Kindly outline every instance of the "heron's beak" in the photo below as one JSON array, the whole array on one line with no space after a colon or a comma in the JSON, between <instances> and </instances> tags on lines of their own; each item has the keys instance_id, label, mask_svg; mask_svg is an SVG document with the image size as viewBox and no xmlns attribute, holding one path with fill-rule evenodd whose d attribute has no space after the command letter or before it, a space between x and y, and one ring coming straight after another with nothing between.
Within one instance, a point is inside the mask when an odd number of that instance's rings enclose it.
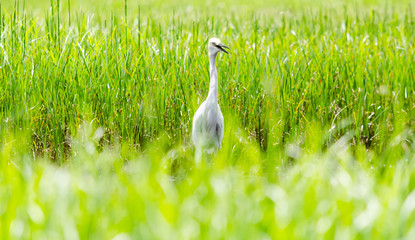
<instances>
[{"instance_id":1,"label":"heron's beak","mask_svg":"<svg viewBox=\"0 0 415 240\"><path fill-rule=\"evenodd\" d=\"M222 51L228 54L230 54L223 48L231 49L229 47L220 43L221 44L216 45L217 47L218 48Z\"/></svg>"}]
</instances>

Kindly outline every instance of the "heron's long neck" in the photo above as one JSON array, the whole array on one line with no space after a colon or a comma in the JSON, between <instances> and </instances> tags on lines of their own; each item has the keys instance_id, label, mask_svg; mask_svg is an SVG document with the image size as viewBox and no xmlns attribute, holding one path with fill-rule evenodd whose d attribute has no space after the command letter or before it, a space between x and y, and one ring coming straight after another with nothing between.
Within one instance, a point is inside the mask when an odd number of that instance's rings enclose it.
<instances>
[{"instance_id":1,"label":"heron's long neck","mask_svg":"<svg viewBox=\"0 0 415 240\"><path fill-rule=\"evenodd\" d=\"M215 60L216 60L217 53L213 53L215 54L209 54L210 70L210 84L208 96L208 99L210 99L216 102L218 102L218 77Z\"/></svg>"}]
</instances>

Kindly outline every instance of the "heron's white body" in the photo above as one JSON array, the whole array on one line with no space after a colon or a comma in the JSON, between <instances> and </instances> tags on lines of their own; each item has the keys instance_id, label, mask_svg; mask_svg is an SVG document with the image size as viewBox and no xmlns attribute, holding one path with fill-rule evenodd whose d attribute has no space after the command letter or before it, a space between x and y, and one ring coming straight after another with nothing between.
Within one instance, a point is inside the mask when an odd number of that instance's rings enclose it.
<instances>
[{"instance_id":1,"label":"heron's white body","mask_svg":"<svg viewBox=\"0 0 415 240\"><path fill-rule=\"evenodd\" d=\"M221 46L219 39L214 38L209 40L209 52L210 74L210 84L208 96L204 102L200 105L193 118L192 139L196 149L196 154L195 156L197 165L200 162L203 152L211 153L215 152L220 148L224 133L224 121L222 113L218 103L218 77L215 60L217 55L220 50L214 46Z\"/></svg>"}]
</instances>

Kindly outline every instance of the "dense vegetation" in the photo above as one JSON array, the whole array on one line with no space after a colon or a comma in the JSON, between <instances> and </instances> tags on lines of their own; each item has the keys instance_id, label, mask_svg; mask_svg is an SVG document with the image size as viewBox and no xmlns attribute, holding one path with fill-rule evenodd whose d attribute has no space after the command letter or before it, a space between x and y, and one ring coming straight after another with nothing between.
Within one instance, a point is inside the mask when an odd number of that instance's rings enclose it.
<instances>
[{"instance_id":1,"label":"dense vegetation","mask_svg":"<svg viewBox=\"0 0 415 240\"><path fill-rule=\"evenodd\" d=\"M335 0L324 3L303 0L254 3L248 1L194 2L148 2L40 1L2 1L0 18L0 236L14 238L82 239L177 238L247 238L347 239L351 238L410 239L415 236L415 162L414 123L415 111L415 19L410 1L370 1L349 3ZM225 118L225 135L223 145L216 158L199 168L194 167L193 151L190 141L191 119L196 109L206 96L209 82L206 40L214 35L231 47L231 55L221 55L218 60L219 84L219 102Z\"/></svg>"}]
</instances>

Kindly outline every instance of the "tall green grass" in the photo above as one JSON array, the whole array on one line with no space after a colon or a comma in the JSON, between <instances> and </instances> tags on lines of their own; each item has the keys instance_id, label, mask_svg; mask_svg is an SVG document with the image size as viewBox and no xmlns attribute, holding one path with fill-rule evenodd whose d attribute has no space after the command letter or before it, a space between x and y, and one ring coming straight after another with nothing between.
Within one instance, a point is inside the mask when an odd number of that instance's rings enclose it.
<instances>
[{"instance_id":1,"label":"tall green grass","mask_svg":"<svg viewBox=\"0 0 415 240\"><path fill-rule=\"evenodd\" d=\"M198 105L206 96L208 85L208 67L205 43L210 36L217 36L233 48L230 56L221 56L219 61L220 101L226 118L237 118L244 129L266 149L300 137L313 124L329 128L347 123L338 134L333 134L329 140L337 139L346 132L354 132L353 142L382 150L383 144L406 127L411 128L413 115L412 107L414 86L414 23L411 4L389 10L386 5L366 10L347 4L340 8L323 7L307 9L278 7L264 12L234 8L180 8L158 12L150 6L127 10L127 1L124 14L115 15L108 10L97 16L71 9L66 2L53 1L43 14L32 15L17 2L11 13L2 9L2 49L1 113L3 134L7 129L32 132L33 148L40 154L46 153L53 158L62 159L70 145L70 137L76 135L79 125L84 121L93 121L95 125L105 127L105 141L113 143L114 136L134 146L142 146L164 132L168 133L172 143L184 143L188 141L191 118Z\"/></svg>"},{"instance_id":2,"label":"tall green grass","mask_svg":"<svg viewBox=\"0 0 415 240\"><path fill-rule=\"evenodd\" d=\"M367 239L412 239L415 231L413 222L414 180L414 50L415 22L411 1L388 1L343 2L337 0L319 3L303 0L253 3L246 1L197 2L67 1L26 1L1 2L0 11L0 236L13 239L44 238L53 239L208 238ZM197 170L194 165L190 136L192 115L207 95L209 81L206 41L214 35L231 47L231 54L218 56L219 102L225 118L225 135L222 148L214 159Z\"/></svg>"}]
</instances>

